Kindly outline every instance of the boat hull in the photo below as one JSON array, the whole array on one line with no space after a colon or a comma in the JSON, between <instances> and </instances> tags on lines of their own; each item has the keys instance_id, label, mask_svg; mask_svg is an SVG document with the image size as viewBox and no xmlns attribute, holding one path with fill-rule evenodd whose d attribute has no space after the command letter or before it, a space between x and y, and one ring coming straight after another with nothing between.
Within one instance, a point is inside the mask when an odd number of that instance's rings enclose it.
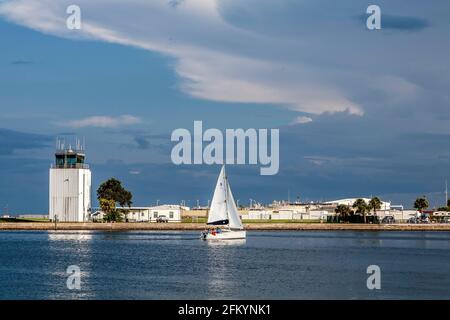
<instances>
[{"instance_id":1,"label":"boat hull","mask_svg":"<svg viewBox=\"0 0 450 320\"><path fill-rule=\"evenodd\" d=\"M226 240L245 239L246 237L246 231L242 230L237 231L231 230L226 230L219 233L210 233L212 232L206 233L202 233L202 239L205 240Z\"/></svg>"}]
</instances>

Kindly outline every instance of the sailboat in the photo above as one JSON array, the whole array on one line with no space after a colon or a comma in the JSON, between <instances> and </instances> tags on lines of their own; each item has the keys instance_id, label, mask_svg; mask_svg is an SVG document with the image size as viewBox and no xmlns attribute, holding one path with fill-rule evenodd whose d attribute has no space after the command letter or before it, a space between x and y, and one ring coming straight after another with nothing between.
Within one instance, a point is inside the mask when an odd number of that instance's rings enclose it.
<instances>
[{"instance_id":1,"label":"sailboat","mask_svg":"<svg viewBox=\"0 0 450 320\"><path fill-rule=\"evenodd\" d=\"M205 240L217 240L240 239L246 239L246 232L239 217L238 212L225 171L225 166L222 166L215 189L208 216L207 226L218 226L214 229L202 232L201 237Z\"/></svg>"}]
</instances>

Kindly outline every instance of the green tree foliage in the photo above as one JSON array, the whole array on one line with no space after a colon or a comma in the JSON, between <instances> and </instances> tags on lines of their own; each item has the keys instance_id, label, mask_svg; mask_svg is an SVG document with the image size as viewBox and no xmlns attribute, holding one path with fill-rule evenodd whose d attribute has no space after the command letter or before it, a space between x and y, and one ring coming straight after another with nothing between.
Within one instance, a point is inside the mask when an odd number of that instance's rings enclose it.
<instances>
[{"instance_id":1,"label":"green tree foliage","mask_svg":"<svg viewBox=\"0 0 450 320\"><path fill-rule=\"evenodd\" d=\"M118 222L122 221L122 216L120 212L116 209L116 205L114 200L100 198L99 200L100 206L102 210L105 214L103 219L107 222Z\"/></svg>"},{"instance_id":2,"label":"green tree foliage","mask_svg":"<svg viewBox=\"0 0 450 320\"><path fill-rule=\"evenodd\" d=\"M99 200L101 198L106 199L113 200L121 206L123 207L128 206L129 208L132 204L132 193L127 190L123 187L120 181L114 178L110 178L110 179L106 181L100 185L97 191L97 196Z\"/></svg>"},{"instance_id":3,"label":"green tree foliage","mask_svg":"<svg viewBox=\"0 0 450 320\"><path fill-rule=\"evenodd\" d=\"M369 210L373 210L375 217L377 214L377 210L381 209L382 202L381 201L378 197L374 197L369 201L368 206Z\"/></svg>"},{"instance_id":4,"label":"green tree foliage","mask_svg":"<svg viewBox=\"0 0 450 320\"><path fill-rule=\"evenodd\" d=\"M353 212L349 206L348 205L340 204L336 207L335 211L339 216L341 221L344 221L342 222L348 221L349 216L353 213Z\"/></svg>"},{"instance_id":5,"label":"green tree foliage","mask_svg":"<svg viewBox=\"0 0 450 320\"><path fill-rule=\"evenodd\" d=\"M414 208L415 208L420 211L429 207L429 203L426 197L419 197L421 198L417 198L414 203Z\"/></svg>"},{"instance_id":6,"label":"green tree foliage","mask_svg":"<svg viewBox=\"0 0 450 320\"><path fill-rule=\"evenodd\" d=\"M99 202L100 206L103 212L107 213L111 212L115 210L115 201L113 200L101 198L100 197Z\"/></svg>"},{"instance_id":7,"label":"green tree foliage","mask_svg":"<svg viewBox=\"0 0 450 320\"><path fill-rule=\"evenodd\" d=\"M123 221L123 217L122 213L118 210L115 210L111 212L106 214L104 217L104 221L109 222L121 222Z\"/></svg>"},{"instance_id":8,"label":"green tree foliage","mask_svg":"<svg viewBox=\"0 0 450 320\"><path fill-rule=\"evenodd\" d=\"M105 212L105 221L122 221L122 215L127 215L129 210L116 210L116 202L122 207L131 207L132 203L132 193L125 189L122 185L120 181L114 178L109 179L100 185L97 191L97 197L103 212Z\"/></svg>"},{"instance_id":9,"label":"green tree foliage","mask_svg":"<svg viewBox=\"0 0 450 320\"><path fill-rule=\"evenodd\" d=\"M366 217L366 213L369 211L369 207L367 203L366 203L364 199L358 198L360 199L355 200L355 201L352 207L356 209L356 213L359 213L363 215L363 218L365 224L367 221Z\"/></svg>"}]
</instances>

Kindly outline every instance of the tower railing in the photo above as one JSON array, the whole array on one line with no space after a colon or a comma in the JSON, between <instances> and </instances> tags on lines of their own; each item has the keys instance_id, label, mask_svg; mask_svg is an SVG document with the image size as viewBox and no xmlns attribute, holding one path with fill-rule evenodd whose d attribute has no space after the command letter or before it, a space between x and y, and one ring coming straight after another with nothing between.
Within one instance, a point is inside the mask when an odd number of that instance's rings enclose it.
<instances>
[{"instance_id":1,"label":"tower railing","mask_svg":"<svg viewBox=\"0 0 450 320\"><path fill-rule=\"evenodd\" d=\"M53 169L89 169L89 165L81 163L71 164L67 164L67 163L65 164L52 164L51 167Z\"/></svg>"}]
</instances>

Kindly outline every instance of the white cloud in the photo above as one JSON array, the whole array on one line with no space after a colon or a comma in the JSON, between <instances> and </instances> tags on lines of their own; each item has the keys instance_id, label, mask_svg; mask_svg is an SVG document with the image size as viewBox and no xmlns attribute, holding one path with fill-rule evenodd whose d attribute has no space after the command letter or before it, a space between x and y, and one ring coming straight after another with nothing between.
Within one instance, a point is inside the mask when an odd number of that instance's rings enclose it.
<instances>
[{"instance_id":1,"label":"white cloud","mask_svg":"<svg viewBox=\"0 0 450 320\"><path fill-rule=\"evenodd\" d=\"M0 4L0 14L13 22L38 30L44 33L76 39L93 39L137 47L171 56L175 59L174 69L180 78L180 90L194 97L215 101L280 105L291 110L315 114L342 112L359 115L363 114L363 108L353 101L343 89L336 85L338 76L331 79L317 77L321 67L306 66L300 61L295 59L285 60L284 55L288 52L291 56L293 51L302 49L303 41L288 42L234 27L226 22L219 12L217 0L194 0L184 1L174 8L167 0L152 1L136 0L125 4L118 0L80 0L76 3L81 8L82 30L67 30L65 21L67 17L65 9L73 1L33 0L7 0ZM109 124L109 119L95 119L100 123Z\"/></svg>"},{"instance_id":2,"label":"white cloud","mask_svg":"<svg viewBox=\"0 0 450 320\"><path fill-rule=\"evenodd\" d=\"M112 128L122 126L130 125L140 123L141 119L137 117L130 115L123 115L118 117L100 116L93 116L82 119L71 121L65 124L70 127L75 128L92 127L107 128Z\"/></svg>"},{"instance_id":3,"label":"white cloud","mask_svg":"<svg viewBox=\"0 0 450 320\"><path fill-rule=\"evenodd\" d=\"M304 116L299 116L295 118L291 123L291 125L302 124L304 124L309 123L313 121L312 118Z\"/></svg>"}]
</instances>

